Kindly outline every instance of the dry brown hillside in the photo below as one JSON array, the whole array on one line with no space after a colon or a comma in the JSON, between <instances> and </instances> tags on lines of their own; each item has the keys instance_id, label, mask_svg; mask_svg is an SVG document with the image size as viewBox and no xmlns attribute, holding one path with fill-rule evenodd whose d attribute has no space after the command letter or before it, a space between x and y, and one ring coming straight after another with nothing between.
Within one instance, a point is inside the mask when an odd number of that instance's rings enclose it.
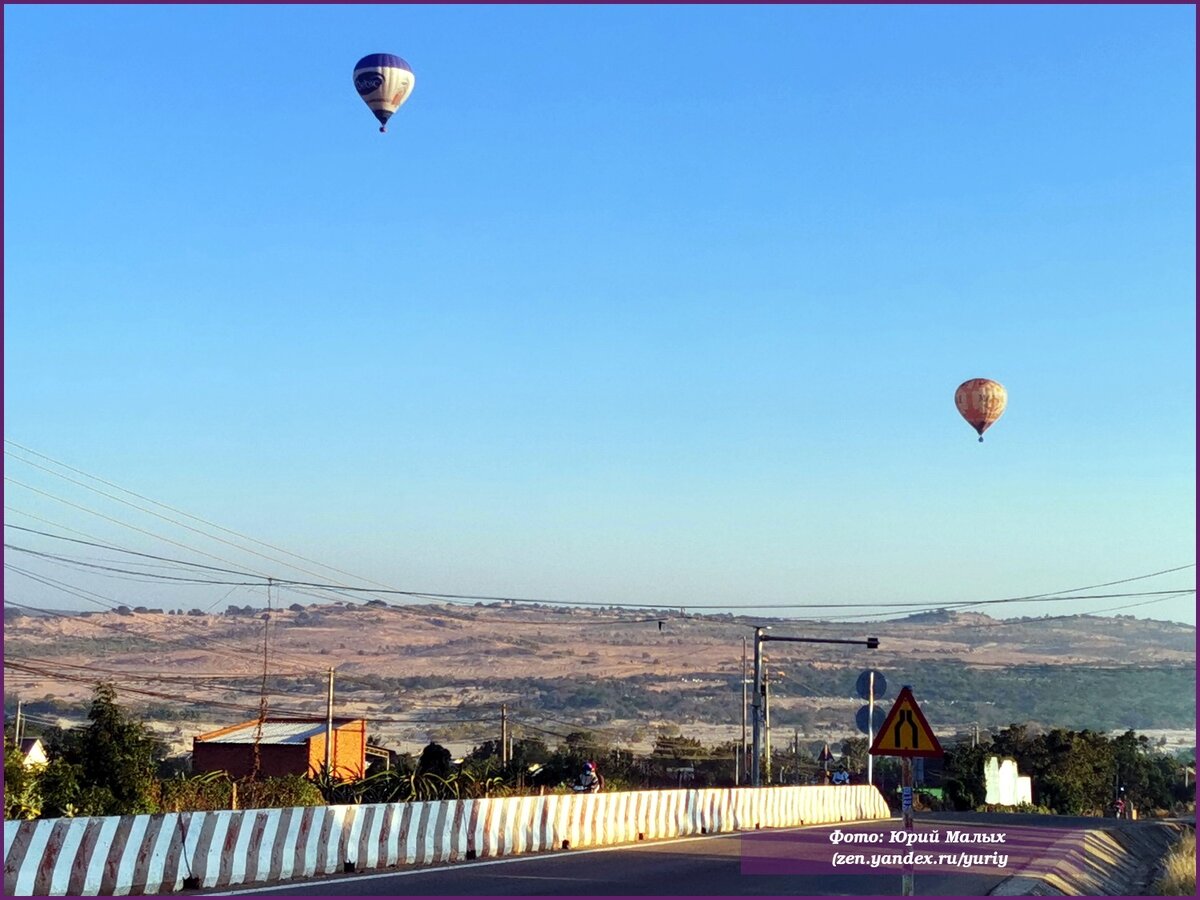
<instances>
[{"instance_id":1,"label":"dry brown hillside","mask_svg":"<svg viewBox=\"0 0 1200 900\"><path fill-rule=\"evenodd\" d=\"M768 644L769 667L782 673L776 710L851 720L859 702L853 695L853 674L869 665L905 680L926 679L917 689L936 697L930 666L1007 671L1015 667L1195 667L1195 630L1191 626L1126 618L1075 617L999 621L980 614L936 613L883 624L853 625L609 610L576 610L530 606L390 606L377 601L366 605L317 605L273 611L265 624L262 610L233 609L224 614L106 613L5 617L6 688L28 701L50 698L62 707L85 699L97 678L114 678L125 701L142 705L166 723L176 714L203 725L256 715L261 684L264 625L269 625L270 703L277 712L322 712L324 674L332 665L337 670L339 712L370 715L382 731L419 736L440 728L452 738L456 728L442 720L502 702L555 710L564 721L627 722L634 731L671 718L729 729L741 718L736 689L743 637L752 635L751 624L772 624L774 634L857 639L876 634L882 643L876 652L858 646ZM709 715L688 698L702 696L720 699ZM421 717L431 721L424 730L410 725ZM981 718L978 709L963 721ZM195 730L181 724L181 736Z\"/></svg>"}]
</instances>

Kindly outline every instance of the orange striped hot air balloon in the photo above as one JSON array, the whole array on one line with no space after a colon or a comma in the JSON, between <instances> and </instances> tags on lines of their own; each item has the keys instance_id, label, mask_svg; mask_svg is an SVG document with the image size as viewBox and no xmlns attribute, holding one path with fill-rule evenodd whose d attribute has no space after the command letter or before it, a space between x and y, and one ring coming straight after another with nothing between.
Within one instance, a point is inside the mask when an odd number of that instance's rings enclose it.
<instances>
[{"instance_id":1,"label":"orange striped hot air balloon","mask_svg":"<svg viewBox=\"0 0 1200 900\"><path fill-rule=\"evenodd\" d=\"M983 432L998 420L1006 409L1007 395L1005 388L997 382L989 379L977 378L962 383L955 392L955 403L960 414L980 434L979 441L983 442Z\"/></svg>"}]
</instances>

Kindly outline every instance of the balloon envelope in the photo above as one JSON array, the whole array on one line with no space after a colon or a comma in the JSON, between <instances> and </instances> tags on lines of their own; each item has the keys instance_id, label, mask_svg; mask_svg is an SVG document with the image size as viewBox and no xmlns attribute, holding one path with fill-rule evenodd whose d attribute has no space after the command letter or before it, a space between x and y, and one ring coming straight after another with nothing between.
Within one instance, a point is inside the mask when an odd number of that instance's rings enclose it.
<instances>
[{"instance_id":1,"label":"balloon envelope","mask_svg":"<svg viewBox=\"0 0 1200 900\"><path fill-rule=\"evenodd\" d=\"M1000 418L1006 408L1007 396L1005 388L999 383L989 379L978 378L966 381L957 388L955 395L955 403L961 416L979 433L981 442L983 433Z\"/></svg>"},{"instance_id":2,"label":"balloon envelope","mask_svg":"<svg viewBox=\"0 0 1200 900\"><path fill-rule=\"evenodd\" d=\"M398 56L384 53L376 53L364 57L355 64L353 79L356 90L380 122L380 132L385 131L388 120L409 97L415 84L415 77L408 63Z\"/></svg>"}]
</instances>

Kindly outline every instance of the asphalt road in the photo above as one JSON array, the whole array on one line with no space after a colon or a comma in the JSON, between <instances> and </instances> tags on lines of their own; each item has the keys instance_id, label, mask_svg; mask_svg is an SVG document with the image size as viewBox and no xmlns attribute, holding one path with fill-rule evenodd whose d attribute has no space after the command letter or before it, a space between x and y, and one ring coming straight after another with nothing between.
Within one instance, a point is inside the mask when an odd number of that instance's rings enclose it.
<instances>
[{"instance_id":1,"label":"asphalt road","mask_svg":"<svg viewBox=\"0 0 1200 900\"><path fill-rule=\"evenodd\" d=\"M382 896L478 895L499 896L577 895L584 896L639 895L676 896L808 896L901 895L901 876L893 873L802 875L790 874L742 874L744 842L757 842L765 836L801 831L828 834L838 825L782 830L753 834L730 834L461 863L444 866L336 876L288 882L274 886L220 892L224 894ZM1005 875L967 872L916 874L915 894L984 896L1004 879ZM895 820L839 827L847 831L900 827Z\"/></svg>"}]
</instances>

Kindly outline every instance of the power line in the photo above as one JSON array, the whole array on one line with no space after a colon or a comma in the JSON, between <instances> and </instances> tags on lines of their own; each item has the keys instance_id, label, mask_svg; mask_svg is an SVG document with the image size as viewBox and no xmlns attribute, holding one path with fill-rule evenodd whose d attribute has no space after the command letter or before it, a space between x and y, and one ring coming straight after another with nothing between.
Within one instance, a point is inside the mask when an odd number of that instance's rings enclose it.
<instances>
[{"instance_id":1,"label":"power line","mask_svg":"<svg viewBox=\"0 0 1200 900\"><path fill-rule=\"evenodd\" d=\"M69 585L63 582L30 571L6 562L3 567L7 571L12 571L34 581L97 605L107 610L114 610L117 604L99 594Z\"/></svg>"},{"instance_id":2,"label":"power line","mask_svg":"<svg viewBox=\"0 0 1200 900\"><path fill-rule=\"evenodd\" d=\"M138 583L167 582L182 584L245 587L259 587L273 581L278 584L278 580L251 572L244 572L129 550L125 548L79 540L6 523L7 527L35 534L169 563L181 568L196 568L205 571L238 575L242 577L260 579L253 581L235 581L174 576L101 564L84 559L45 552L6 543L6 548L71 567L111 573L110 577L127 576ZM298 585L327 588L326 593L312 592L308 595L329 600L328 593L337 595L349 590L364 590L331 586L312 585L302 582L283 582L289 586Z\"/></svg>"},{"instance_id":3,"label":"power line","mask_svg":"<svg viewBox=\"0 0 1200 900\"><path fill-rule=\"evenodd\" d=\"M1185 596L1190 593L1194 593L1194 589L1172 593L1149 600L1128 604L1066 615L1040 617L1032 620L1026 619L1001 620L988 623L983 623L974 627L983 628L1002 627L1016 625L1027 625L1033 622L1039 623L1076 618L1082 616L1093 616L1103 613L1119 611L1151 605L1175 598Z\"/></svg>"},{"instance_id":4,"label":"power line","mask_svg":"<svg viewBox=\"0 0 1200 900\"><path fill-rule=\"evenodd\" d=\"M261 688L211 683L215 681L233 680L248 681L258 677L252 674L241 676L215 676L204 674L178 676L130 671L99 666L74 664L32 657L19 657L8 654L4 661L5 668L30 675L91 685L108 682L122 685L123 691L162 700L174 700L181 703L247 712L255 708L221 701L163 693L158 691L129 687L130 683L165 683L179 690L182 684L189 685L193 694L198 688L210 691L218 689L224 693L241 693L260 698L261 712ZM375 724L435 725L490 724L492 719L490 713L469 717L407 718L373 714L368 710L366 717ZM318 677L316 672L270 673L274 678L312 679ZM313 718L316 712L285 707L276 707L280 713L302 718ZM210 683L203 688L197 683L202 677ZM369 701L355 700L354 705L369 705Z\"/></svg>"},{"instance_id":5,"label":"power line","mask_svg":"<svg viewBox=\"0 0 1200 900\"><path fill-rule=\"evenodd\" d=\"M225 574L244 575L249 574L241 570L229 569L194 562L174 559L155 554L151 554L98 542L68 537L9 523L5 523L4 527L57 540L78 544L158 561L171 563L176 566L193 568ZM31 550L27 552L37 552Z\"/></svg>"},{"instance_id":6,"label":"power line","mask_svg":"<svg viewBox=\"0 0 1200 900\"><path fill-rule=\"evenodd\" d=\"M24 459L6 450L6 454L26 464L111 499L130 507L149 514L200 535L242 551L305 573L310 575L319 576L316 572L239 545L223 538L208 534L201 530L122 499L104 491L95 488L42 466ZM128 490L105 480L79 470L11 441L5 441L10 444L61 467L82 475L154 504L210 526L266 547L277 550L290 556L307 561L340 574L346 574L352 577L359 577L327 565L322 564L266 543L211 523L205 520ZM188 549L207 557L232 564L232 561L206 552L182 543L128 524L72 502L12 479L8 479L21 486L57 501L121 525L183 548ZM267 576L254 572L255 577L265 578ZM365 581L371 580L359 578Z\"/></svg>"},{"instance_id":7,"label":"power line","mask_svg":"<svg viewBox=\"0 0 1200 900\"><path fill-rule=\"evenodd\" d=\"M225 533L300 560L340 574L385 587L382 583L374 582L370 580L308 558L209 521L169 505L145 496L99 477L83 471L9 439L5 439L5 443L62 468L80 475L167 510ZM7 451L6 452L29 465L36 465ZM59 477L65 477L58 473L39 467Z\"/></svg>"},{"instance_id":8,"label":"power line","mask_svg":"<svg viewBox=\"0 0 1200 900\"><path fill-rule=\"evenodd\" d=\"M49 492L34 487L9 476L5 474L4 481L9 482L55 501L106 520L120 526L199 554L206 557L231 564L236 564L230 560L206 552L178 541L159 535L137 526L126 523L105 514L57 496Z\"/></svg>"},{"instance_id":9,"label":"power line","mask_svg":"<svg viewBox=\"0 0 1200 900\"><path fill-rule=\"evenodd\" d=\"M482 601L537 604L556 606L675 610L698 609L729 610L739 608L730 604L689 604L684 607L669 606L665 607L646 603L624 603L560 600L402 590L384 587L382 582L376 582L316 561L209 521L138 493L115 483L91 474L10 439L5 439L6 444L58 467L204 525L258 545L337 573L382 586L382 590L335 584L276 579L277 584L295 589L304 588L333 592L338 595L366 592L387 594L442 601ZM1050 601L1059 595L1135 581L1194 567L1194 563L1148 574L1076 588L1017 597L977 601L968 601L932 606L927 602L883 603L802 603L756 604L754 609L842 609L859 607L905 609L915 612L970 608L977 606L1017 602ZM124 499L22 457L6 449L5 453L18 461L88 490L213 540L221 542L240 550L290 567L309 574L317 574L308 570L236 544ZM134 576L146 581L163 580L185 583L223 584L235 589L241 586L255 586L262 582L236 582L178 578L171 576L160 576L79 562L69 562L59 556L61 564L90 567L95 570ZM109 517L5 476L7 480L55 500L164 541L221 561L231 562ZM836 617L844 620L878 618L889 614L875 612L840 616ZM1097 599L1103 597L1148 596L1152 594L1137 594L1087 595L1060 599ZM241 573L243 577L269 578L259 573ZM198 566L200 564L169 560L178 565ZM108 547L118 552L135 552ZM42 533L49 537L64 539L59 536ZM138 554L152 558L151 554ZM219 572L215 567L205 567Z\"/></svg>"},{"instance_id":10,"label":"power line","mask_svg":"<svg viewBox=\"0 0 1200 900\"><path fill-rule=\"evenodd\" d=\"M145 579L197 584L263 586L269 581L282 587L303 587L361 593L382 594L446 600L481 601L609 608L656 609L648 604L610 602L562 601L505 596L448 594L420 591L368 588L258 576L254 573L233 573L246 577L262 577L263 581L239 582L209 579L197 579L146 573L93 563L6 543L5 548L74 566L139 576ZM824 603L794 603L756 604L754 609L836 609L869 606L873 608L901 608L922 607L930 610L971 607L1021 602L1058 602L1070 600L1134 597L1183 592L1194 592L1194 588L1165 591L1062 596L1077 591L1090 589L1083 587L1038 594L977 601L962 601L929 607L928 602ZM675 609L732 609L728 604L691 604L681 607L660 607L668 611ZM1194 566L1188 565L1120 580L1111 584L1124 583L1144 579ZM198 565L178 560L168 560L183 565ZM875 612L863 616L881 615ZM123 552L120 548L107 548Z\"/></svg>"},{"instance_id":11,"label":"power line","mask_svg":"<svg viewBox=\"0 0 1200 900\"><path fill-rule=\"evenodd\" d=\"M911 609L922 608L930 610L952 608L965 608L1002 603L1018 602L1049 601L1059 595L1100 587L1140 580L1193 567L1194 563L1143 575L1077 588L1018 597L979 601L965 601L933 607L928 606L928 602L878 603L858 603L854 604L838 603L808 604L793 603L785 604L759 604L755 608L766 609L799 609L803 608L826 609L839 609L868 606L875 610L882 607ZM345 585L310 582L303 582L296 580L281 580L281 584L294 588L305 587L320 590L334 591L341 594L366 592L375 593L384 593L423 599L439 600L484 601L518 603L534 603L550 605L583 606L590 606L610 608L638 608L642 609L653 608L646 604L576 601L551 601L543 599L482 595L453 594L417 591L405 591L388 588L383 590L352 587ZM51 554L43 554L44 558L55 559L63 564L81 566L114 573L130 575L147 581L166 580L182 583L198 583L230 585L234 588L241 586L254 586L260 582L234 582L198 579L188 579L171 576L166 576L111 567L101 566ZM95 543L91 545L118 552L127 553L144 558L156 559L174 564L229 574L239 574L243 577L263 578L268 577L252 572L248 573L222 569L188 561L176 560L151 554L145 554L117 547ZM159 503L115 485L68 466L13 442L9 441L13 445L69 469L143 499L200 521L205 521L191 515ZM81 541L17 526L9 526L22 530L53 538L87 544L92 542ZM692 604L684 608L697 609L727 609L736 608L723 604ZM1101 595L1060 598L1063 599L1094 599L1101 596L1144 596L1144 594L1132 594L1128 595ZM839 618L872 618L887 614L875 613L843 616ZM23 550L30 553L38 554L39 552L7 545L13 549ZM313 563L335 571L340 571L320 563ZM272 546L251 538L246 538L267 546ZM59 477L65 477L58 473L50 472ZM174 521L166 517L158 516L168 521ZM81 485L89 489L96 490L86 485ZM75 479L65 479L73 483ZM48 494L53 499L61 499ZM189 529L202 534L196 529ZM189 549L184 545L172 542ZM98 492L109 496L105 492ZM211 557L211 554L203 554Z\"/></svg>"},{"instance_id":12,"label":"power line","mask_svg":"<svg viewBox=\"0 0 1200 900\"><path fill-rule=\"evenodd\" d=\"M18 509L5 503L4 509L9 512L41 522L81 536L99 540L95 536L63 524L23 510ZM5 527L19 528L22 530L32 530L27 529L5 522Z\"/></svg>"},{"instance_id":13,"label":"power line","mask_svg":"<svg viewBox=\"0 0 1200 900\"><path fill-rule=\"evenodd\" d=\"M236 711L243 714L254 711L254 707L247 707L222 701L182 697L177 693L167 693L132 687L126 685L121 688L125 692L175 702L185 701L194 706L199 706ZM85 675L62 672L53 672L41 667L26 665L20 662L6 658L3 662L3 668L48 678L84 684L93 686L113 681L109 678L92 678ZM299 717L313 717L313 713L289 709L290 713Z\"/></svg>"},{"instance_id":14,"label":"power line","mask_svg":"<svg viewBox=\"0 0 1200 900\"><path fill-rule=\"evenodd\" d=\"M19 460L26 464L42 470L100 495L169 523L206 538L232 547L241 551L267 560L285 565L292 565L285 562L253 550L248 549L228 540L208 534L201 530L187 524L163 515L145 507L130 502L110 493L97 489L77 480L68 477L27 460ZM55 495L37 489L20 481L6 477L5 481L9 480L18 485L34 491L61 502L69 502L63 500ZM203 552L179 543L157 535L158 540L164 540L197 552ZM290 566L313 576L318 574L293 565ZM83 507L76 507L97 515L101 515L93 510L88 510ZM217 559L222 559L211 554L202 554ZM117 524L125 524L118 521ZM6 455L11 455L6 451ZM230 562L228 559L223 561Z\"/></svg>"},{"instance_id":15,"label":"power line","mask_svg":"<svg viewBox=\"0 0 1200 900\"><path fill-rule=\"evenodd\" d=\"M524 708L516 708L512 712L517 715L535 716L546 721L583 731L613 736L618 739L624 739L618 730L566 720L552 715L543 711Z\"/></svg>"},{"instance_id":16,"label":"power line","mask_svg":"<svg viewBox=\"0 0 1200 900\"><path fill-rule=\"evenodd\" d=\"M205 651L224 656L233 656L243 662L254 651L231 644L208 635L201 634L192 636L194 642L190 643L180 640L131 631L119 624L102 622L89 617L85 618L60 611L20 603L6 599L4 605L28 610L60 618L69 618L75 621L82 621L94 627L108 629L125 636L182 649L190 652ZM298 655L276 651L275 658L289 660L296 664L305 665L310 662L307 658ZM58 587L51 583L50 587Z\"/></svg>"},{"instance_id":17,"label":"power line","mask_svg":"<svg viewBox=\"0 0 1200 900\"><path fill-rule=\"evenodd\" d=\"M259 676L255 673L239 674L202 672L182 674L105 667L93 664L70 663L58 660L31 656L6 654L7 658L20 662L45 666L51 668L60 668L107 675L121 676L172 683L194 684L203 681L215 683L258 680ZM306 679L319 677L319 673L311 671L299 672L285 672L270 672L273 677L283 679ZM257 696L259 690L255 688L250 691Z\"/></svg>"}]
</instances>

